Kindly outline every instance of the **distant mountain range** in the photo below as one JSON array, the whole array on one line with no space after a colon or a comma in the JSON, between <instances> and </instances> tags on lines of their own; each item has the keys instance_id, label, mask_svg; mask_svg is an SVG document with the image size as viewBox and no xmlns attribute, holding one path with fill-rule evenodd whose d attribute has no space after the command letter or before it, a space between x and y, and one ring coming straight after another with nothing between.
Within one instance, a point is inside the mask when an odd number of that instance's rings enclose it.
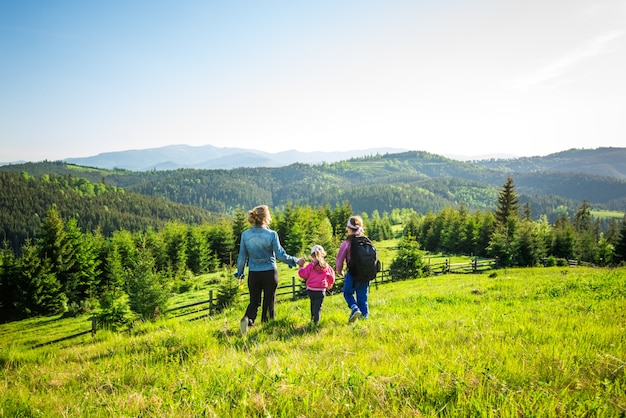
<instances>
[{"instance_id":1,"label":"distant mountain range","mask_svg":"<svg viewBox=\"0 0 626 418\"><path fill-rule=\"evenodd\" d=\"M171 170L182 168L203 169L222 169L268 167L281 167L297 163L313 164L330 163L361 157L398 153L409 150L402 148L383 147L353 150L341 152L302 152L295 150L272 153L258 150L230 147L217 147L212 145L192 146L182 144L154 148L102 153L94 156L65 159L61 161L77 165L107 169L124 169L134 171ZM501 154L488 154L478 156L444 155L448 158L461 161L473 161L491 159L510 159L516 156ZM0 162L0 166L4 165L25 163L26 161Z\"/></svg>"},{"instance_id":2,"label":"distant mountain range","mask_svg":"<svg viewBox=\"0 0 626 418\"><path fill-rule=\"evenodd\" d=\"M111 170L120 169L137 172L150 171L166 171L184 168L197 169L219 169L228 170L240 168L270 168L285 167L295 163L310 164L333 163L358 158L404 153L409 151L402 148L385 147L337 152L303 152L295 150L272 153L258 150L230 147L174 145L164 147L103 153L91 157L67 158L63 162L80 166ZM570 149L545 156L527 157L519 157L503 154L486 154L479 156L445 155L440 157L453 161L460 161L502 172L520 173L577 172L626 180L626 148L608 147L601 147L596 149ZM21 161L9 163L0 162L0 166L18 166L26 163Z\"/></svg>"},{"instance_id":3,"label":"distant mountain range","mask_svg":"<svg viewBox=\"0 0 626 418\"><path fill-rule=\"evenodd\" d=\"M172 170L183 168L202 169L223 169L269 167L282 167L297 163L309 164L332 163L357 158L405 152L409 150L399 148L385 147L337 152L302 152L295 150L272 153L257 150L231 147L172 145L163 147L140 150L133 150L104 153L89 157L64 159L67 163L90 167L109 169L124 169L133 171ZM572 149L540 157L522 157L516 158L510 155L492 154L470 157L455 155L443 156L452 160L467 161L489 168L514 172L543 172L548 171L571 172L580 172L626 179L626 148L605 147L594 149Z\"/></svg>"},{"instance_id":4,"label":"distant mountain range","mask_svg":"<svg viewBox=\"0 0 626 418\"><path fill-rule=\"evenodd\" d=\"M210 145L199 146L179 145L172 145L158 148L103 153L95 156L82 158L70 158L63 160L68 163L84 166L109 169L119 168L134 171L165 170L172 170L182 168L205 169L222 169L268 167L281 167L296 163L312 164L331 163L354 158L382 154L403 152L407 149L385 147L341 152L302 152L295 150L272 153L250 149L227 147L218 147Z\"/></svg>"}]
</instances>

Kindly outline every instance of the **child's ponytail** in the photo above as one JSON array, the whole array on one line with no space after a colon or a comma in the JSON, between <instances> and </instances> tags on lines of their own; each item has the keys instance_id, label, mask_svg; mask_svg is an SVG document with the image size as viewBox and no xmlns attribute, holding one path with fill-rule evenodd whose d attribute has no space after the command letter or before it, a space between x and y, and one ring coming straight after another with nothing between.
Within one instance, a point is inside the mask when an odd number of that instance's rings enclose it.
<instances>
[{"instance_id":1,"label":"child's ponytail","mask_svg":"<svg viewBox=\"0 0 626 418\"><path fill-rule=\"evenodd\" d=\"M317 262L320 267L324 269L327 267L327 263L325 259L326 255L327 255L323 247L319 245L314 245L311 250L311 254L310 254L313 260Z\"/></svg>"}]
</instances>

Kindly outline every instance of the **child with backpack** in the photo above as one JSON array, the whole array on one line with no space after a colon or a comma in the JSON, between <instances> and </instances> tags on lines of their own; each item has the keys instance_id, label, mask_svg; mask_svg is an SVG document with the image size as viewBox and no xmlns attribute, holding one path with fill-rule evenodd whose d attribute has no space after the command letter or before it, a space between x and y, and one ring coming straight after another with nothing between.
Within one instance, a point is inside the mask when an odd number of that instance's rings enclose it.
<instances>
[{"instance_id":1,"label":"child with backpack","mask_svg":"<svg viewBox=\"0 0 626 418\"><path fill-rule=\"evenodd\" d=\"M336 260L336 271L338 276L344 276L344 283L343 294L350 311L348 322L352 323L361 317L367 319L369 315L368 297L370 280L374 279L379 268L379 263L376 250L369 239L364 234L363 221L360 216L354 215L348 221L346 227L348 235L339 248ZM344 275L344 263L348 269Z\"/></svg>"},{"instance_id":2,"label":"child with backpack","mask_svg":"<svg viewBox=\"0 0 626 418\"><path fill-rule=\"evenodd\" d=\"M326 262L325 258L327 254L322 246L318 245L314 245L311 250L311 255L312 261L305 267L300 268L298 271L299 276L305 280L307 291L310 301L311 320L315 325L319 324L322 305L326 294L326 290L331 288L335 281L335 273L332 267Z\"/></svg>"}]
</instances>

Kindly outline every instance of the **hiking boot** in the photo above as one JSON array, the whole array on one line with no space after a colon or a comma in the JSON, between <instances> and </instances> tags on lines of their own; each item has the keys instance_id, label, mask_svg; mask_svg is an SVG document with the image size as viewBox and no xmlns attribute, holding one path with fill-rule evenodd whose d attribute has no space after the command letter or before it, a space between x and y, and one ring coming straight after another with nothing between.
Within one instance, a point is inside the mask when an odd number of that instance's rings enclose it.
<instances>
[{"instance_id":1,"label":"hiking boot","mask_svg":"<svg viewBox=\"0 0 626 418\"><path fill-rule=\"evenodd\" d=\"M244 335L247 333L249 325L250 325L249 320L247 316L245 316L241 319L240 324L240 330L242 335Z\"/></svg>"},{"instance_id":2,"label":"hiking boot","mask_svg":"<svg viewBox=\"0 0 626 418\"><path fill-rule=\"evenodd\" d=\"M349 323L353 323L355 321L362 315L361 311L357 308L354 308L351 313L349 317Z\"/></svg>"}]
</instances>

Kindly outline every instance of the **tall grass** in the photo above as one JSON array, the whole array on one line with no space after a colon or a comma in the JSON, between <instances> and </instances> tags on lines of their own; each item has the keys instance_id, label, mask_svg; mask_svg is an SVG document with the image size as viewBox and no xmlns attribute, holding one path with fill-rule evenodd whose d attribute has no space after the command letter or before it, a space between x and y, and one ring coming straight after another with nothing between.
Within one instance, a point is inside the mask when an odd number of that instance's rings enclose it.
<instances>
[{"instance_id":1,"label":"tall grass","mask_svg":"<svg viewBox=\"0 0 626 418\"><path fill-rule=\"evenodd\" d=\"M496 275L447 275L381 285L370 290L371 318L347 324L348 311L341 295L329 296L325 302L320 326L310 325L308 299L278 303L276 321L257 325L243 338L237 329L244 302L216 316L193 322L180 318L142 324L128 333L103 333L36 349L32 345L51 339L47 332L63 321L38 320L0 326L0 417L75 417L148 416L171 417L232 416L373 417L420 416L549 417L578 416L617 417L626 415L626 269L554 268L498 270Z\"/></svg>"}]
</instances>

